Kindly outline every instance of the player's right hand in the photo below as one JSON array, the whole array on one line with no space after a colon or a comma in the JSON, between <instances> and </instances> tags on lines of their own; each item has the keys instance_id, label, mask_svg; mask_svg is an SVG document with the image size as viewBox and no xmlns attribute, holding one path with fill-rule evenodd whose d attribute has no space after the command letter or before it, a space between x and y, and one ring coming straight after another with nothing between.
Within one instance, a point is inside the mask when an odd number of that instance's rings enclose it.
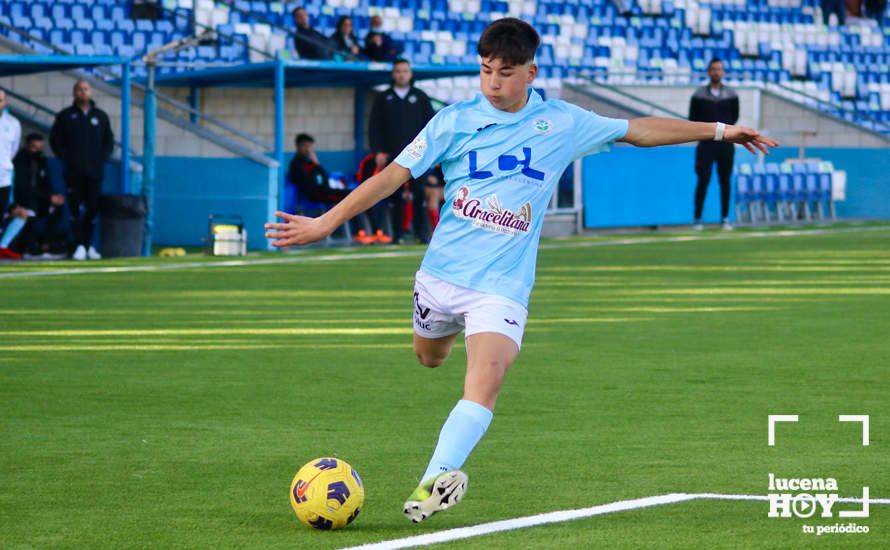
<instances>
[{"instance_id":1,"label":"player's right hand","mask_svg":"<svg viewBox=\"0 0 890 550\"><path fill-rule=\"evenodd\" d=\"M320 218L313 218L276 211L275 216L286 221L282 223L267 223L264 227L266 231L265 237L273 240L271 244L276 247L282 248L313 243L326 237L330 232L323 225Z\"/></svg>"}]
</instances>

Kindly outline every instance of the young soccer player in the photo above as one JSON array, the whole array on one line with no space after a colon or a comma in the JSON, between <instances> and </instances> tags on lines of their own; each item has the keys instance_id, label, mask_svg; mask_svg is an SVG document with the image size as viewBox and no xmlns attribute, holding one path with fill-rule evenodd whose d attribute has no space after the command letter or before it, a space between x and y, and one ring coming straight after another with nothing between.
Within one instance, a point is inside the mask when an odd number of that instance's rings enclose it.
<instances>
[{"instance_id":1,"label":"young soccer player","mask_svg":"<svg viewBox=\"0 0 890 550\"><path fill-rule=\"evenodd\" d=\"M536 254L546 207L563 170L575 159L604 150L615 140L645 147L713 139L741 144L753 153L778 144L751 129L729 125L658 118L640 118L629 121L605 118L560 100L545 101L530 88L538 69L532 60L541 41L534 28L519 19L507 18L490 23L478 42L481 95L442 109L407 147L384 170L361 185L336 206L317 219L276 212L284 223L268 223L266 236L278 247L312 243L325 237L341 224L388 196L408 179L419 177L440 162L444 171L446 200L438 226L416 276L414 292L414 349L422 366L437 367L447 359L458 332L465 330L467 364L463 395L443 425L435 451L421 481L404 506L404 514L416 523L460 501L467 487L467 476L459 470L490 424L503 378L519 352L527 316L526 307L534 279Z\"/></svg>"}]
</instances>

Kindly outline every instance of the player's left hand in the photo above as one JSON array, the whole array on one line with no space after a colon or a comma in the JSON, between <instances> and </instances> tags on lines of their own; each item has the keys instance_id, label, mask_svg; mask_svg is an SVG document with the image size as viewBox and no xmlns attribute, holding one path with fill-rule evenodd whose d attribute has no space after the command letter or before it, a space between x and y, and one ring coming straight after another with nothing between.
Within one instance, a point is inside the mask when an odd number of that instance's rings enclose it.
<instances>
[{"instance_id":1,"label":"player's left hand","mask_svg":"<svg viewBox=\"0 0 890 550\"><path fill-rule=\"evenodd\" d=\"M751 153L756 154L758 150L765 154L769 154L768 147L772 148L779 145L777 141L762 135L757 131L753 129L745 127L732 125L727 125L723 137L723 141L740 144L746 148Z\"/></svg>"},{"instance_id":2,"label":"player's left hand","mask_svg":"<svg viewBox=\"0 0 890 550\"><path fill-rule=\"evenodd\" d=\"M274 216L284 219L284 223L268 223L264 225L266 238L273 239L272 245L281 248L286 248L290 246L310 244L326 237L330 232L325 229L320 218L313 218L276 211Z\"/></svg>"}]
</instances>

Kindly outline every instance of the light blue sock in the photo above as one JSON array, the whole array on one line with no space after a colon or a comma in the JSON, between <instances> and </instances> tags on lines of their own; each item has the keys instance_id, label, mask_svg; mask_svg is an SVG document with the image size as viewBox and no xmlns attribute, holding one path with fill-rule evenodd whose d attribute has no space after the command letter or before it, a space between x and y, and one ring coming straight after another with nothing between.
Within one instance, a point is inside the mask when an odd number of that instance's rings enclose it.
<instances>
[{"instance_id":1,"label":"light blue sock","mask_svg":"<svg viewBox=\"0 0 890 550\"><path fill-rule=\"evenodd\" d=\"M0 247L4 248L8 248L9 245L25 225L26 221L18 217L14 217L7 226L0 241Z\"/></svg>"},{"instance_id":2,"label":"light blue sock","mask_svg":"<svg viewBox=\"0 0 890 550\"><path fill-rule=\"evenodd\" d=\"M457 469L462 466L473 449L485 433L492 420L493 413L483 405L467 400L460 400L451 412L441 430L436 448L425 473L421 479L425 481L446 471Z\"/></svg>"}]
</instances>

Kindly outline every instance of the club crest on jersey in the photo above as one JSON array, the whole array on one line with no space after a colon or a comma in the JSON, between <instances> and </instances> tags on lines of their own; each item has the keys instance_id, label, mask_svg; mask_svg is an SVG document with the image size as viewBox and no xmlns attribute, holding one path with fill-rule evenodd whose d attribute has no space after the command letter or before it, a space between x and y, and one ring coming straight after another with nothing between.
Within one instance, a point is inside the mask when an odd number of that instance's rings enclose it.
<instances>
[{"instance_id":1,"label":"club crest on jersey","mask_svg":"<svg viewBox=\"0 0 890 550\"><path fill-rule=\"evenodd\" d=\"M413 159L418 160L422 157L423 153L427 147L427 142L423 136L417 136L405 149L405 153Z\"/></svg>"},{"instance_id":2,"label":"club crest on jersey","mask_svg":"<svg viewBox=\"0 0 890 550\"><path fill-rule=\"evenodd\" d=\"M482 200L470 196L470 190L466 187L461 187L452 203L453 212L457 218L471 220L474 226L487 230L512 236L518 233L529 233L532 215L531 203L527 202L515 212L506 209L501 206L495 194L490 195L483 204Z\"/></svg>"},{"instance_id":3,"label":"club crest on jersey","mask_svg":"<svg viewBox=\"0 0 890 550\"><path fill-rule=\"evenodd\" d=\"M533 123L534 130L540 133L548 133L551 129L552 125L550 121L545 119L536 119Z\"/></svg>"}]
</instances>

